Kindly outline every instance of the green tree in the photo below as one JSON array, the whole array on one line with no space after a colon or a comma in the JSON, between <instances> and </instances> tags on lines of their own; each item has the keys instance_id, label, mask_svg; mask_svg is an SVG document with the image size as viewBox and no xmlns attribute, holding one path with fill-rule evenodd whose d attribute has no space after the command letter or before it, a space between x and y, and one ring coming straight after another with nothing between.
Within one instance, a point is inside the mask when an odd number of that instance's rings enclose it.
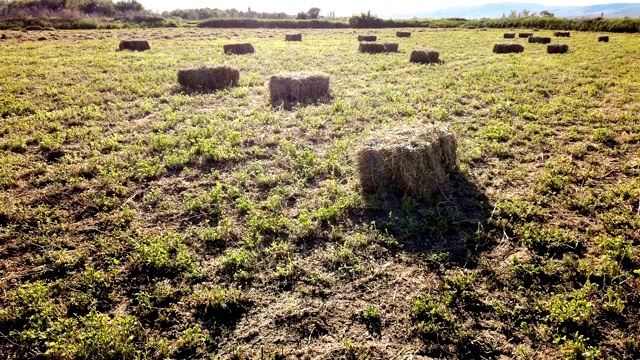
<instances>
[{"instance_id":1,"label":"green tree","mask_svg":"<svg viewBox=\"0 0 640 360\"><path fill-rule=\"evenodd\" d=\"M315 7L313 7L309 9L307 13L310 19L316 19L319 17L321 10L322 9Z\"/></svg>"},{"instance_id":2,"label":"green tree","mask_svg":"<svg viewBox=\"0 0 640 360\"><path fill-rule=\"evenodd\" d=\"M556 16L552 13L546 10L542 10L544 11L540 11L540 13L539 13L541 17L554 17Z\"/></svg>"}]
</instances>

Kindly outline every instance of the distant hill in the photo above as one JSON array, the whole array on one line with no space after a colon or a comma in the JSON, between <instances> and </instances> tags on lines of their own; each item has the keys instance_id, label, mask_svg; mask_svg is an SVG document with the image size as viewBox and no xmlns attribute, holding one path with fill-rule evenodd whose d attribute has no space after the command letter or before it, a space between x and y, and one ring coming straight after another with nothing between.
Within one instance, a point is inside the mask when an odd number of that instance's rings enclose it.
<instances>
[{"instance_id":1,"label":"distant hill","mask_svg":"<svg viewBox=\"0 0 640 360\"><path fill-rule=\"evenodd\" d=\"M512 10L520 11L527 9L533 12L539 12L545 10L549 11L557 17L569 18L584 17L597 17L604 13L604 17L640 17L640 3L623 3L607 4L584 6L550 6L531 3L491 3L477 6L461 6L453 7L427 12L412 14L397 14L392 17L396 19L417 17L418 18L452 18L456 17L469 19L490 18L500 18L504 15L508 15Z\"/></svg>"}]
</instances>

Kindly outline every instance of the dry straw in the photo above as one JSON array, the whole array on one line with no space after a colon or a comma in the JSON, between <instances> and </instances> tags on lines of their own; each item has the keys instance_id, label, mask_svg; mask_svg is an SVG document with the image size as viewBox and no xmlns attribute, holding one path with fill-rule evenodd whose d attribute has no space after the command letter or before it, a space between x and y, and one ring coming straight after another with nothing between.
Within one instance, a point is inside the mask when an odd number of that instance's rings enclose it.
<instances>
[{"instance_id":1,"label":"dry straw","mask_svg":"<svg viewBox=\"0 0 640 360\"><path fill-rule=\"evenodd\" d=\"M374 42L377 40L377 36L369 35L359 35L358 37L358 41L362 42L365 41L370 42Z\"/></svg>"},{"instance_id":2,"label":"dry straw","mask_svg":"<svg viewBox=\"0 0 640 360\"><path fill-rule=\"evenodd\" d=\"M495 44L494 43L493 52L497 54L516 53L520 53L524 51L524 47L522 45L514 43L497 43L499 44Z\"/></svg>"},{"instance_id":3,"label":"dry straw","mask_svg":"<svg viewBox=\"0 0 640 360\"><path fill-rule=\"evenodd\" d=\"M547 46L547 53L550 54L563 54L568 52L569 46L565 44L552 44Z\"/></svg>"},{"instance_id":4,"label":"dry straw","mask_svg":"<svg viewBox=\"0 0 640 360\"><path fill-rule=\"evenodd\" d=\"M455 135L448 125L427 124L419 126L413 126L376 134L358 149L357 156L358 170L363 191L367 193L373 193L387 188L400 193L407 193L417 199L427 196L433 193L446 183L449 174L457 170L457 143Z\"/></svg>"},{"instance_id":5,"label":"dry straw","mask_svg":"<svg viewBox=\"0 0 640 360\"><path fill-rule=\"evenodd\" d=\"M514 33L504 33L504 35L503 35L505 39L514 39L516 34Z\"/></svg>"},{"instance_id":6,"label":"dry straw","mask_svg":"<svg viewBox=\"0 0 640 360\"><path fill-rule=\"evenodd\" d=\"M285 40L288 41L302 41L302 34L289 34L285 35Z\"/></svg>"},{"instance_id":7,"label":"dry straw","mask_svg":"<svg viewBox=\"0 0 640 360\"><path fill-rule=\"evenodd\" d=\"M598 42L609 42L609 36L599 36L598 38Z\"/></svg>"},{"instance_id":8,"label":"dry straw","mask_svg":"<svg viewBox=\"0 0 640 360\"><path fill-rule=\"evenodd\" d=\"M359 52L373 54L389 52L397 52L399 47L399 43L371 43L361 42L359 46Z\"/></svg>"},{"instance_id":9,"label":"dry straw","mask_svg":"<svg viewBox=\"0 0 640 360\"><path fill-rule=\"evenodd\" d=\"M533 34L531 33L520 33L518 34L519 38L527 38L531 36L533 36Z\"/></svg>"},{"instance_id":10,"label":"dry straw","mask_svg":"<svg viewBox=\"0 0 640 360\"><path fill-rule=\"evenodd\" d=\"M248 43L244 43L242 44L228 44L223 46L223 50L225 54L231 54L240 55L254 53L254 48L252 44Z\"/></svg>"},{"instance_id":11,"label":"dry straw","mask_svg":"<svg viewBox=\"0 0 640 360\"><path fill-rule=\"evenodd\" d=\"M549 37L539 37L533 36L528 38L528 42L531 43L550 44L551 42L551 38Z\"/></svg>"},{"instance_id":12,"label":"dry straw","mask_svg":"<svg viewBox=\"0 0 640 360\"><path fill-rule=\"evenodd\" d=\"M472 30L476 29L476 26L468 26L469 31L470 30Z\"/></svg>"},{"instance_id":13,"label":"dry straw","mask_svg":"<svg viewBox=\"0 0 640 360\"><path fill-rule=\"evenodd\" d=\"M128 50L137 51L143 51L150 50L150 46L147 40L124 40L120 42L118 51Z\"/></svg>"},{"instance_id":14,"label":"dry straw","mask_svg":"<svg viewBox=\"0 0 640 360\"><path fill-rule=\"evenodd\" d=\"M225 65L217 65L215 66L204 66L186 69L182 69L178 71L178 83L184 87L201 91L211 91L237 85L239 78L239 70Z\"/></svg>"},{"instance_id":15,"label":"dry straw","mask_svg":"<svg viewBox=\"0 0 640 360\"><path fill-rule=\"evenodd\" d=\"M396 34L397 37L404 38L409 38L411 36L411 32L399 31L397 31Z\"/></svg>"},{"instance_id":16,"label":"dry straw","mask_svg":"<svg viewBox=\"0 0 640 360\"><path fill-rule=\"evenodd\" d=\"M439 52L435 50L427 49L423 49L419 50L415 50L411 52L410 58L410 62L427 64L432 63L437 63L439 60Z\"/></svg>"},{"instance_id":17,"label":"dry straw","mask_svg":"<svg viewBox=\"0 0 640 360\"><path fill-rule=\"evenodd\" d=\"M316 101L329 94L329 76L325 74L308 72L285 73L277 75L271 77L269 84L270 96L272 102L283 101L299 102Z\"/></svg>"},{"instance_id":18,"label":"dry straw","mask_svg":"<svg viewBox=\"0 0 640 360\"><path fill-rule=\"evenodd\" d=\"M554 32L554 36L557 37L570 37L570 32L556 31L558 32Z\"/></svg>"}]
</instances>

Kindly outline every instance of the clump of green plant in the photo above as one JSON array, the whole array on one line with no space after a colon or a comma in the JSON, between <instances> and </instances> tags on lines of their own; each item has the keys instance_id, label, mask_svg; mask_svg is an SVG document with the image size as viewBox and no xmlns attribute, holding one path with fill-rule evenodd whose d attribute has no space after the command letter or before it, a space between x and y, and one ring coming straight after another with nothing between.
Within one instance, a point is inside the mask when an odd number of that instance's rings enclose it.
<instances>
[{"instance_id":1,"label":"clump of green plant","mask_svg":"<svg viewBox=\"0 0 640 360\"><path fill-rule=\"evenodd\" d=\"M136 252L132 256L132 263L135 268L157 274L172 274L182 272L184 275L191 276L197 275L198 272L196 259L183 240L182 235L169 233L169 234L152 237L142 237L136 240Z\"/></svg>"},{"instance_id":2,"label":"clump of green plant","mask_svg":"<svg viewBox=\"0 0 640 360\"><path fill-rule=\"evenodd\" d=\"M579 242L577 238L571 233L560 228L546 227L541 228L536 223L527 223L517 230L517 231L521 238L522 244L541 254L560 254L564 252L575 250L578 248Z\"/></svg>"}]
</instances>

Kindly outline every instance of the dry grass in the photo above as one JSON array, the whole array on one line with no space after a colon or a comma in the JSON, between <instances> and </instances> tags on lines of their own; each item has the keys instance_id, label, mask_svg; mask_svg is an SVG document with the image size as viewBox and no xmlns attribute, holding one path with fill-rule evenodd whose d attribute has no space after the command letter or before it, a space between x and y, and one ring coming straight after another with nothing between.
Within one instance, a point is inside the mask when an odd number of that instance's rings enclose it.
<instances>
[{"instance_id":1,"label":"dry grass","mask_svg":"<svg viewBox=\"0 0 640 360\"><path fill-rule=\"evenodd\" d=\"M359 46L359 52L373 54L391 52L397 52L399 47L399 43L369 43L361 42Z\"/></svg>"},{"instance_id":2,"label":"dry grass","mask_svg":"<svg viewBox=\"0 0 640 360\"><path fill-rule=\"evenodd\" d=\"M493 51L493 53L499 54L514 53L520 53L524 51L524 47L522 45L514 43L497 43L499 44L494 44Z\"/></svg>"},{"instance_id":3,"label":"dry grass","mask_svg":"<svg viewBox=\"0 0 640 360\"><path fill-rule=\"evenodd\" d=\"M371 193L387 188L400 193L407 193L416 198L422 198L436 191L445 184L450 173L457 170L457 142L455 134L447 125L440 125L428 124L416 127L412 126L375 134L367 139L364 145L359 148L357 154L358 170L363 191Z\"/></svg>"},{"instance_id":4,"label":"dry grass","mask_svg":"<svg viewBox=\"0 0 640 360\"><path fill-rule=\"evenodd\" d=\"M221 89L230 86L236 86L239 80L239 70L225 65L218 65L214 66L203 66L187 69L182 69L178 71L178 81L181 86L192 89L202 91L209 91Z\"/></svg>"},{"instance_id":5,"label":"dry grass","mask_svg":"<svg viewBox=\"0 0 640 360\"><path fill-rule=\"evenodd\" d=\"M427 49L423 49L419 50L415 50L411 52L410 58L410 62L427 64L432 63L437 63L439 60L439 52L435 50Z\"/></svg>"},{"instance_id":6,"label":"dry grass","mask_svg":"<svg viewBox=\"0 0 640 360\"><path fill-rule=\"evenodd\" d=\"M321 73L303 72L297 72L293 73L285 73L277 75L271 77L269 84L270 97L272 102L283 101L291 101L295 102L300 101L316 101L329 94L329 76Z\"/></svg>"},{"instance_id":7,"label":"dry grass","mask_svg":"<svg viewBox=\"0 0 640 360\"><path fill-rule=\"evenodd\" d=\"M143 51L150 50L150 46L148 41L144 40L124 40L120 42L119 47L119 51L125 50L138 51Z\"/></svg>"},{"instance_id":8,"label":"dry grass","mask_svg":"<svg viewBox=\"0 0 640 360\"><path fill-rule=\"evenodd\" d=\"M254 53L254 48L252 44L248 43L242 43L240 44L228 44L223 46L223 50L225 54L228 54L241 55Z\"/></svg>"}]
</instances>

